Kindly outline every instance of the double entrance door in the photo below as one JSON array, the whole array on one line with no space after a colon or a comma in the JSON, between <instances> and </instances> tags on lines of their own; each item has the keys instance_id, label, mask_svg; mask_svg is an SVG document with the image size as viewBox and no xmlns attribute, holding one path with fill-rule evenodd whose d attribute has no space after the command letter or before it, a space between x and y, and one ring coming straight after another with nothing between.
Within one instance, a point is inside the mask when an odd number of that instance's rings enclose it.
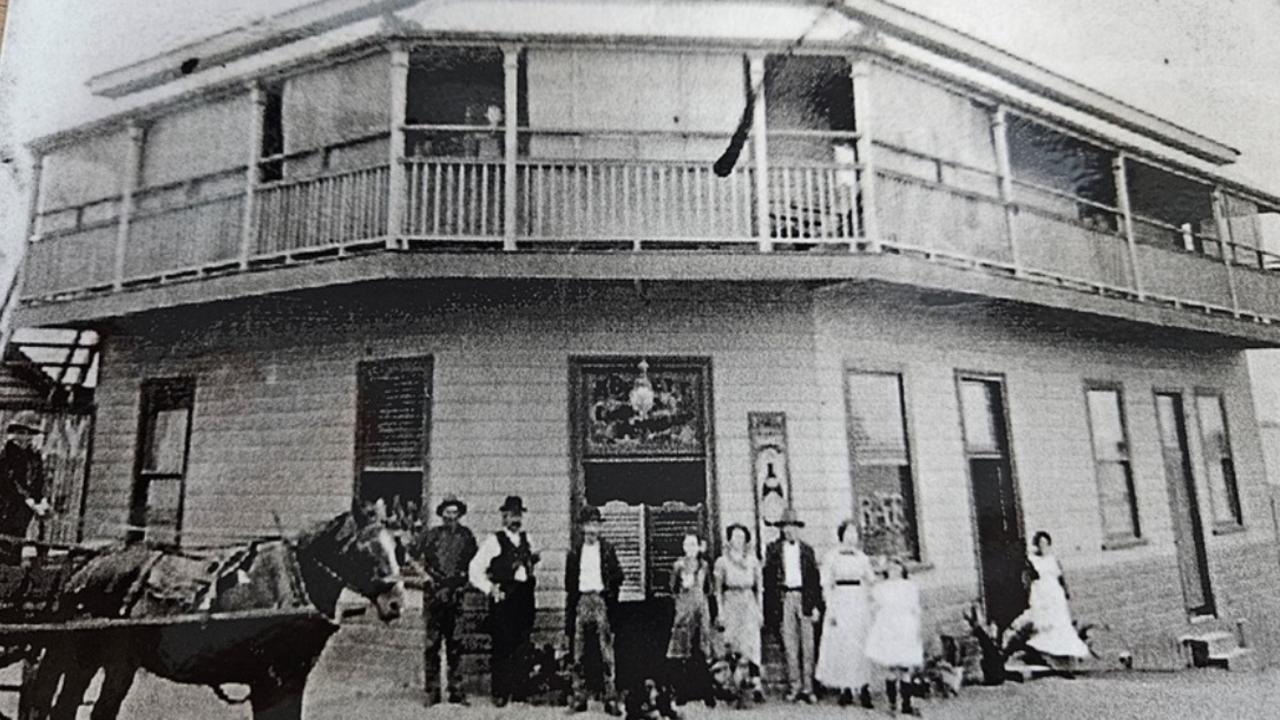
<instances>
[{"instance_id":1,"label":"double entrance door","mask_svg":"<svg viewBox=\"0 0 1280 720\"><path fill-rule=\"evenodd\" d=\"M624 572L624 582L614 626L618 686L622 688L662 670L675 606L671 589L671 568L681 553L685 534L692 533L714 545L712 507L709 404L710 366L703 358L577 358L572 364L572 426L576 473L572 493L575 538L579 510L587 504L602 509L604 535L617 549Z\"/></svg>"}]
</instances>

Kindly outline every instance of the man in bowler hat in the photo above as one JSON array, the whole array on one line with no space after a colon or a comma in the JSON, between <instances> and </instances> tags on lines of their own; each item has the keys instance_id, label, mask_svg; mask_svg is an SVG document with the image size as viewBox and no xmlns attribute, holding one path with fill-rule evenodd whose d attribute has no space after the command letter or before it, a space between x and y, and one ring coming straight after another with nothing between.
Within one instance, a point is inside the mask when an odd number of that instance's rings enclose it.
<instances>
[{"instance_id":1,"label":"man in bowler hat","mask_svg":"<svg viewBox=\"0 0 1280 720\"><path fill-rule=\"evenodd\" d=\"M535 617L535 584L534 568L540 557L523 528L523 519L526 509L520 496L508 496L500 508L503 528L485 537L469 567L470 583L489 597L488 627L491 637L491 693L495 707L503 707L522 690L520 655L528 644Z\"/></svg>"},{"instance_id":2,"label":"man in bowler hat","mask_svg":"<svg viewBox=\"0 0 1280 720\"><path fill-rule=\"evenodd\" d=\"M602 520L599 509L588 506L583 508L579 518L580 538L567 556L565 580L566 596L566 634L573 652L573 689L572 712L584 712L588 706L587 682L585 660L591 647L598 649L602 677L604 709L608 715L621 716L616 697L614 637L610 617L616 606L623 579L623 571L614 547L601 536Z\"/></svg>"},{"instance_id":3,"label":"man in bowler hat","mask_svg":"<svg viewBox=\"0 0 1280 720\"><path fill-rule=\"evenodd\" d=\"M477 552L477 542L472 531L460 522L467 511L467 505L450 493L438 505L435 512L442 522L420 533L414 544L412 553L421 561L427 584L424 594L425 643L424 648L425 686L428 704L436 704L446 697L449 703L466 705L466 699L460 684L460 649L456 636L457 621L461 611L463 596L468 584L469 565ZM444 687L439 687L441 653L444 646L446 682Z\"/></svg>"},{"instance_id":4,"label":"man in bowler hat","mask_svg":"<svg viewBox=\"0 0 1280 720\"><path fill-rule=\"evenodd\" d=\"M786 660L789 689L788 699L794 702L814 703L813 682L815 650L814 625L820 618L823 603L820 577L814 549L798 538L798 530L804 525L793 508L787 507L776 524L780 528L781 537L767 546L764 568L764 627L780 634Z\"/></svg>"},{"instance_id":5,"label":"man in bowler hat","mask_svg":"<svg viewBox=\"0 0 1280 720\"><path fill-rule=\"evenodd\" d=\"M36 445L42 432L37 419L19 416L6 427L6 442L0 453L0 535L7 536L0 539L0 562L17 565L21 560L22 542L16 538L24 538L33 517L45 517L50 509L45 494L46 479L43 459Z\"/></svg>"}]
</instances>

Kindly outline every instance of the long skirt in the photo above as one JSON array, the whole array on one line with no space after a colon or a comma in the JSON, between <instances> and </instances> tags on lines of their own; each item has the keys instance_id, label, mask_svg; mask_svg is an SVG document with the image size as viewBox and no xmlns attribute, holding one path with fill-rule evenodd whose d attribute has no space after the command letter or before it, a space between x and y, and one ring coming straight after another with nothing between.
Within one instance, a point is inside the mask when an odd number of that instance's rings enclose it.
<instances>
[{"instance_id":1,"label":"long skirt","mask_svg":"<svg viewBox=\"0 0 1280 720\"><path fill-rule=\"evenodd\" d=\"M871 610L867 591L865 585L837 585L828 602L814 678L824 686L837 689L857 689L871 681L871 664L865 654L866 642L869 630Z\"/></svg>"},{"instance_id":2,"label":"long skirt","mask_svg":"<svg viewBox=\"0 0 1280 720\"><path fill-rule=\"evenodd\" d=\"M723 627L723 634L721 638L725 650L739 653L744 660L754 663L757 667L761 667L761 618L759 605L752 589L730 589L724 592L722 605L720 609L720 620Z\"/></svg>"},{"instance_id":3,"label":"long skirt","mask_svg":"<svg viewBox=\"0 0 1280 720\"><path fill-rule=\"evenodd\" d=\"M1048 656L1086 658L1090 655L1089 647L1081 640L1074 627L1064 590L1056 580L1044 579L1033 582L1029 596L1030 606L1027 613L1033 626L1033 632L1026 644Z\"/></svg>"}]
</instances>

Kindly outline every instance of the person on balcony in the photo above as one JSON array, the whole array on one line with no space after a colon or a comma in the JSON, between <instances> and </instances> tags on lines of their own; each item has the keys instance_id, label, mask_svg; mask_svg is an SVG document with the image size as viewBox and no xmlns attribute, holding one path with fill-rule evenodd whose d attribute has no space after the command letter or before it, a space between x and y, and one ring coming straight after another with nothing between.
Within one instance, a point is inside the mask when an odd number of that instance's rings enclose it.
<instances>
[{"instance_id":1,"label":"person on balcony","mask_svg":"<svg viewBox=\"0 0 1280 720\"><path fill-rule=\"evenodd\" d=\"M584 712L588 707L586 659L591 649L598 650L604 708L606 713L613 716L621 715L616 696L614 638L610 616L615 610L623 580L623 571L615 549L608 541L601 537L602 521L600 510L588 505L583 509L579 519L581 539L568 554L565 574L566 602L566 634L572 649L573 669L573 696L570 712Z\"/></svg>"},{"instance_id":2,"label":"person on balcony","mask_svg":"<svg viewBox=\"0 0 1280 720\"><path fill-rule=\"evenodd\" d=\"M457 622L462 610L463 595L467 587L469 564L477 553L477 542L472 531L460 522L467 511L467 505L450 493L437 505L436 512L442 523L419 533L413 546L413 554L421 561L426 582L423 605L425 625L424 651L425 685L428 705L439 704L446 696L449 703L467 705L466 697L461 688L460 660L461 656L459 641L456 634ZM442 650L445 656L445 683L440 683Z\"/></svg>"},{"instance_id":3,"label":"person on balcony","mask_svg":"<svg viewBox=\"0 0 1280 720\"><path fill-rule=\"evenodd\" d=\"M43 458L38 448L39 440L43 433L36 418L21 414L6 427L6 443L0 453L0 536L0 562L16 565L20 563L23 545L22 539L26 537L30 523L34 517L45 518L51 509L46 496L46 478Z\"/></svg>"},{"instance_id":4,"label":"person on balcony","mask_svg":"<svg viewBox=\"0 0 1280 720\"><path fill-rule=\"evenodd\" d=\"M814 550L799 538L799 528L804 526L793 508L787 507L776 524L783 535L767 547L764 571L764 626L780 634L786 658L789 689L788 699L793 702L813 703L814 648L814 625L821 617L823 602L819 571Z\"/></svg>"},{"instance_id":5,"label":"person on balcony","mask_svg":"<svg viewBox=\"0 0 1280 720\"><path fill-rule=\"evenodd\" d=\"M500 509L503 527L485 539L469 566L470 583L489 597L488 631L491 637L491 696L496 707L504 707L522 687L520 659L529 642L535 618L535 584L534 568L541 558L523 528L523 519L526 509L520 496L507 496Z\"/></svg>"}]
</instances>

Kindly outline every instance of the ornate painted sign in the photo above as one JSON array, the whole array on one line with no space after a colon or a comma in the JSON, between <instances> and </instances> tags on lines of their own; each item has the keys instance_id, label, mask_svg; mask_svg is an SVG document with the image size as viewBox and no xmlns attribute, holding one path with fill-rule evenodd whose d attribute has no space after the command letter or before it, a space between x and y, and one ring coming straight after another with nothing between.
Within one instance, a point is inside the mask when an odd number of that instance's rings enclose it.
<instances>
[{"instance_id":1,"label":"ornate painted sign","mask_svg":"<svg viewBox=\"0 0 1280 720\"><path fill-rule=\"evenodd\" d=\"M584 368L586 434L584 451L587 456L632 455L700 455L704 453L703 384L701 373L694 369L641 369L638 364L604 368Z\"/></svg>"},{"instance_id":2,"label":"ornate painted sign","mask_svg":"<svg viewBox=\"0 0 1280 720\"><path fill-rule=\"evenodd\" d=\"M786 428L786 417L784 412L749 412L748 425L757 520L757 548L764 548L778 532L772 527L781 517L783 510L789 506L791 501L791 486Z\"/></svg>"}]
</instances>

